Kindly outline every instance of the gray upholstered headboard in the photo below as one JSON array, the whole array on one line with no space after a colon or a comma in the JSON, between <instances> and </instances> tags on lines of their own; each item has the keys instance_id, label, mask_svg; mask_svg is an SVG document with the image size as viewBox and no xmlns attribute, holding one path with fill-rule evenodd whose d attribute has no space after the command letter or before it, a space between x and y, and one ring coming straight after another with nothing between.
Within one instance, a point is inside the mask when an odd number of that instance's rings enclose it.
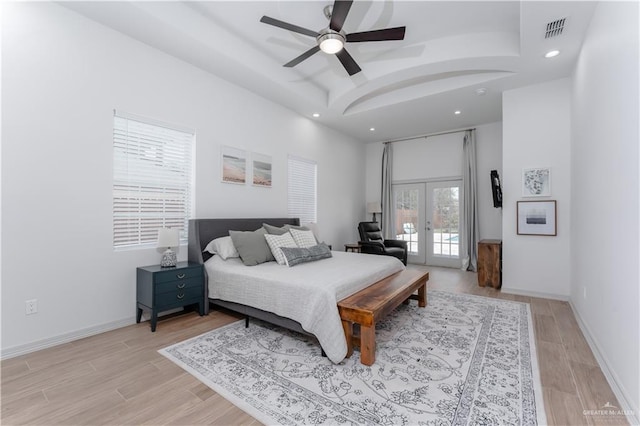
<instances>
[{"instance_id":1,"label":"gray upholstered headboard","mask_svg":"<svg viewBox=\"0 0 640 426\"><path fill-rule=\"evenodd\" d=\"M193 219L189 221L188 256L189 261L202 264L212 256L208 253L203 253L203 250L210 241L216 238L229 235L229 230L248 231L258 230L264 223L280 227L286 224L299 226L299 218L231 218L229 219Z\"/></svg>"}]
</instances>

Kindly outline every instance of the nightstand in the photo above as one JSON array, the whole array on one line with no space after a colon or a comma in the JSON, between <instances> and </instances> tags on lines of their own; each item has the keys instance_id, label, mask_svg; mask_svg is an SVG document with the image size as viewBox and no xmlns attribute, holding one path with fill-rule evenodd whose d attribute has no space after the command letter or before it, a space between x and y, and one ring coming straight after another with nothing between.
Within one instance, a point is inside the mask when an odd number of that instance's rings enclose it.
<instances>
[{"instance_id":1,"label":"nightstand","mask_svg":"<svg viewBox=\"0 0 640 426\"><path fill-rule=\"evenodd\" d=\"M361 251L361 245L357 243L348 243L350 244L345 244L345 252L351 252L360 253Z\"/></svg>"},{"instance_id":2,"label":"nightstand","mask_svg":"<svg viewBox=\"0 0 640 426\"><path fill-rule=\"evenodd\" d=\"M176 267L163 268L159 265L154 265L137 268L137 309L136 322L140 323L143 310L145 308L151 310L151 331L155 332L157 321L158 313L163 311L197 304L200 316L204 315L204 276L203 265L191 262L178 262Z\"/></svg>"}]
</instances>

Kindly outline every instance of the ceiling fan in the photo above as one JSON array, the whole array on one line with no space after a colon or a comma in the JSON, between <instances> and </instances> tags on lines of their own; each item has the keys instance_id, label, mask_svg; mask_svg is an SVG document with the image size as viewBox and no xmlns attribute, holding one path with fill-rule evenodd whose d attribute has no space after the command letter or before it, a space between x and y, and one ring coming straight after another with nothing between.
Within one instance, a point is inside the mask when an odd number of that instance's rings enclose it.
<instances>
[{"instance_id":1,"label":"ceiling fan","mask_svg":"<svg viewBox=\"0 0 640 426\"><path fill-rule=\"evenodd\" d=\"M396 40L404 40L405 26L346 34L342 29L353 0L335 0L333 6L327 5L324 9L324 15L331 20L328 27L318 32L265 16L260 19L261 22L315 38L318 44L284 65L284 67L292 67L300 63L321 50L328 54L335 54L351 77L362 70L344 47L345 42L362 42Z\"/></svg>"}]
</instances>

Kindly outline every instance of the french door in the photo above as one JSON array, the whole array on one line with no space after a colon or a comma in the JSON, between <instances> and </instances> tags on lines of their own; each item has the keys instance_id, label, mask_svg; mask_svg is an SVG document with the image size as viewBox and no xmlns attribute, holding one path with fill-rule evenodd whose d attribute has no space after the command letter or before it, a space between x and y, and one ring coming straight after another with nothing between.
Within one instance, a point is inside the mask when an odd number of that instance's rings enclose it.
<instances>
[{"instance_id":1,"label":"french door","mask_svg":"<svg viewBox=\"0 0 640 426\"><path fill-rule=\"evenodd\" d=\"M412 263L425 264L435 266L460 267L460 239L461 185L461 180L441 181L394 185L396 238L407 241L408 247L408 261Z\"/></svg>"},{"instance_id":2,"label":"french door","mask_svg":"<svg viewBox=\"0 0 640 426\"><path fill-rule=\"evenodd\" d=\"M462 180L450 181L428 182L426 186L427 195L426 200L427 221L426 222L427 239L426 265L453 267L461 267L460 251L461 205L461 196Z\"/></svg>"},{"instance_id":3,"label":"french door","mask_svg":"<svg viewBox=\"0 0 640 426\"><path fill-rule=\"evenodd\" d=\"M426 202L425 197L425 183L416 183L414 184L405 184L393 185L395 204L395 216L394 221L396 229L396 239L407 241L409 263L425 264L425 211Z\"/></svg>"}]
</instances>

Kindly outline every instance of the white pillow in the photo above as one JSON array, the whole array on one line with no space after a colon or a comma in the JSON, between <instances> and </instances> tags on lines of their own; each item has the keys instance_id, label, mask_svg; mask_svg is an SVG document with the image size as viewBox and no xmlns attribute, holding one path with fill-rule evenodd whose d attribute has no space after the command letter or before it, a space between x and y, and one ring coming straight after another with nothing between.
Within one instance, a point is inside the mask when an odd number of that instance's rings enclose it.
<instances>
[{"instance_id":1,"label":"white pillow","mask_svg":"<svg viewBox=\"0 0 640 426\"><path fill-rule=\"evenodd\" d=\"M298 247L291 234L287 233L280 235L270 234L266 234L265 238L277 263L281 265L286 265L286 259L280 247L296 248Z\"/></svg>"},{"instance_id":2,"label":"white pillow","mask_svg":"<svg viewBox=\"0 0 640 426\"><path fill-rule=\"evenodd\" d=\"M225 236L213 240L207 245L203 251L208 252L212 254L218 254L223 260L227 260L229 258L236 258L240 257L236 249L230 236Z\"/></svg>"},{"instance_id":3,"label":"white pillow","mask_svg":"<svg viewBox=\"0 0 640 426\"><path fill-rule=\"evenodd\" d=\"M315 237L313 232L310 230L306 231L294 229L290 229L289 231L298 247L303 248L309 248L314 246L318 244Z\"/></svg>"}]
</instances>

